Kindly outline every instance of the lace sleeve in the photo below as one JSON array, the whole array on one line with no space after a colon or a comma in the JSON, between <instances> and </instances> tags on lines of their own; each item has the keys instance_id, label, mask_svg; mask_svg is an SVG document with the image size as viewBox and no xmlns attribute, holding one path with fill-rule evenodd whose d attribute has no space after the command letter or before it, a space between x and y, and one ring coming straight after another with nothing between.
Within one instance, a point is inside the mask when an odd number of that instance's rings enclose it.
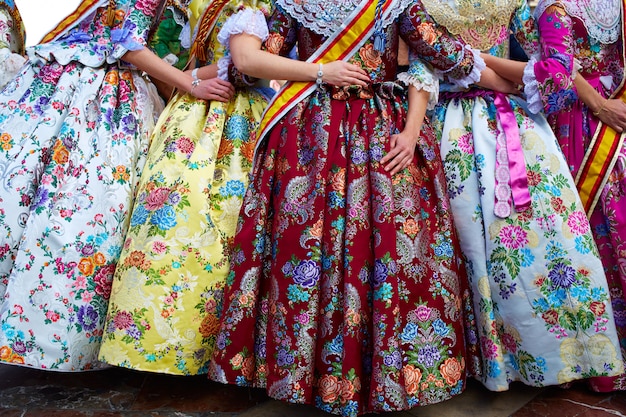
<instances>
[{"instance_id":1,"label":"lace sleeve","mask_svg":"<svg viewBox=\"0 0 626 417\"><path fill-rule=\"evenodd\" d=\"M229 40L231 36L244 33L258 37L261 41L265 41L269 34L265 16L262 11L250 8L246 8L229 17L224 24L217 37L218 41L223 45L225 51L224 56L219 59L217 64L218 68L218 77L225 80L228 79L229 68L232 62L229 47Z\"/></svg>"},{"instance_id":2,"label":"lace sleeve","mask_svg":"<svg viewBox=\"0 0 626 417\"><path fill-rule=\"evenodd\" d=\"M434 108L438 101L439 93L439 81L430 68L416 57L415 57L413 52L409 52L409 61L410 63L408 71L398 74L398 80L403 82L408 85L413 85L417 90L421 90L429 92L429 100L427 104L427 109L430 110Z\"/></svg>"}]
</instances>

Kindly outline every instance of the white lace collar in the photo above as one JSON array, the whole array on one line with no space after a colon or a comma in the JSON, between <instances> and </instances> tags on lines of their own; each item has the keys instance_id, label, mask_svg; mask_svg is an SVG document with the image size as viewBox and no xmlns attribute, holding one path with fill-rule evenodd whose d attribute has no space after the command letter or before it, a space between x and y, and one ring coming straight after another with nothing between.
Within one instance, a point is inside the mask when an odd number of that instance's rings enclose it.
<instances>
[{"instance_id":1,"label":"white lace collar","mask_svg":"<svg viewBox=\"0 0 626 417\"><path fill-rule=\"evenodd\" d=\"M363 0L303 0L299 1L289 0L276 0L276 4L287 12L292 17L305 27L313 31L318 34L328 37L332 36L341 26L346 19ZM385 27L398 17L409 5L413 4L414 0L396 0L397 6L384 17L383 25Z\"/></svg>"},{"instance_id":2,"label":"white lace collar","mask_svg":"<svg viewBox=\"0 0 626 417\"><path fill-rule=\"evenodd\" d=\"M621 0L548 0L544 1L540 1L535 10L535 15L537 20L547 8L554 4L559 4L563 6L568 14L581 20L590 36L597 42L605 44L610 44L615 42L619 39L621 28L620 24L622 20Z\"/></svg>"}]
</instances>

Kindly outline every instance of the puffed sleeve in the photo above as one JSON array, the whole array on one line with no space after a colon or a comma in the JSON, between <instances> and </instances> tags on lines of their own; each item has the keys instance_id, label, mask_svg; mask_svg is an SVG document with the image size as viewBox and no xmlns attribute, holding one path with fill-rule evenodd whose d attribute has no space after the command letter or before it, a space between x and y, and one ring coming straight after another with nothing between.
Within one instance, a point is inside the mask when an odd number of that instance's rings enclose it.
<instances>
[{"instance_id":1,"label":"puffed sleeve","mask_svg":"<svg viewBox=\"0 0 626 417\"><path fill-rule=\"evenodd\" d=\"M556 5L547 8L537 20L540 35L541 59L531 59L524 73L525 90L530 111L537 113L543 110L548 114L560 111L569 107L578 100L578 94L573 81L575 72L573 50L572 21L563 8Z\"/></svg>"},{"instance_id":2,"label":"puffed sleeve","mask_svg":"<svg viewBox=\"0 0 626 417\"><path fill-rule=\"evenodd\" d=\"M268 31L266 17L267 12L262 9L255 9L248 7L229 17L222 27L218 35L218 40L223 46L225 50L224 56L218 60L218 77L227 81L229 68L232 63L229 47L229 41L231 36L245 33L257 37L262 41L266 40L268 36Z\"/></svg>"},{"instance_id":3,"label":"puffed sleeve","mask_svg":"<svg viewBox=\"0 0 626 417\"><path fill-rule=\"evenodd\" d=\"M400 17L400 34L409 47L412 70L415 74L422 72L418 67L422 65L418 60L432 67L437 75L453 83L457 83L465 87L480 80L480 72L485 68L485 64L478 52L473 50L466 44L452 36L445 28L438 26L426 12L421 2L414 2Z\"/></svg>"},{"instance_id":4,"label":"puffed sleeve","mask_svg":"<svg viewBox=\"0 0 626 417\"><path fill-rule=\"evenodd\" d=\"M439 95L439 81L431 69L419 59L419 57L414 56L414 52L410 49L409 54L409 61L410 63L408 71L398 74L398 79L408 85L413 85L418 91L421 90L429 92L429 100L427 104L427 109L430 110L434 108L438 101Z\"/></svg>"},{"instance_id":5,"label":"puffed sleeve","mask_svg":"<svg viewBox=\"0 0 626 417\"><path fill-rule=\"evenodd\" d=\"M115 46L110 57L114 60L120 59L124 54L130 50L139 50L146 46L148 33L155 18L160 1L158 0L118 0L116 4L116 17L120 23L115 25L111 32L111 40Z\"/></svg>"}]
</instances>

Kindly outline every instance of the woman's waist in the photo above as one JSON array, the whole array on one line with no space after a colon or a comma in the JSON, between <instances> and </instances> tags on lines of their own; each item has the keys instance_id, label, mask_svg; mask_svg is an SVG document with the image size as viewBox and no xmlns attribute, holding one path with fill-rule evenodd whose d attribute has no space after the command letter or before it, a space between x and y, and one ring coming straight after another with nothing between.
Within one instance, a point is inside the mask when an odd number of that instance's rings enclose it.
<instances>
[{"instance_id":1,"label":"woman's waist","mask_svg":"<svg viewBox=\"0 0 626 417\"><path fill-rule=\"evenodd\" d=\"M398 94L403 94L405 90L405 86L397 81L382 81L384 82L372 83L364 87L355 85L345 86L339 86L325 85L324 89L329 92L332 99L345 101L355 99L370 99L376 96L381 96L385 98L391 98Z\"/></svg>"}]
</instances>

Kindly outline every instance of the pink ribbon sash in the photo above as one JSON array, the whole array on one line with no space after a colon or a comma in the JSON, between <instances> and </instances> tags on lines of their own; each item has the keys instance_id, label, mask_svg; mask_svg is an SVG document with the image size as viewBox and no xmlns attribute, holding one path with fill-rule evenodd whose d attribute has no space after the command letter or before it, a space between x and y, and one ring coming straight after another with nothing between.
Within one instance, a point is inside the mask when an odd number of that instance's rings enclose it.
<instances>
[{"instance_id":1,"label":"pink ribbon sash","mask_svg":"<svg viewBox=\"0 0 626 417\"><path fill-rule=\"evenodd\" d=\"M494 101L497 111L497 116L502 127L502 134L498 136L496 143L495 201L494 214L501 218L507 218L511 213L511 196L516 209L522 211L530 207L531 199L528 187L528 182L524 156L521 146L519 127L514 112L505 93L494 92Z\"/></svg>"}]
</instances>

